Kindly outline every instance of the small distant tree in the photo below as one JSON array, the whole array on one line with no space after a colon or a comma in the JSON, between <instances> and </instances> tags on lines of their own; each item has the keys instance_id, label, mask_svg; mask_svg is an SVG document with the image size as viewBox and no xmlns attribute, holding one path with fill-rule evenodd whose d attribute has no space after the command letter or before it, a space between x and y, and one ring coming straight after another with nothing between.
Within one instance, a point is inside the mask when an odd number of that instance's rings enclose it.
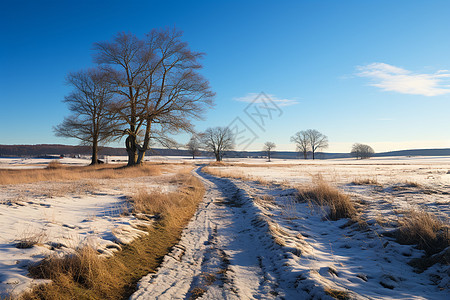
<instances>
[{"instance_id":1,"label":"small distant tree","mask_svg":"<svg viewBox=\"0 0 450 300\"><path fill-rule=\"evenodd\" d=\"M200 149L201 143L200 145L199 137L196 135L192 135L189 141L186 145L186 147L188 151L192 156L192 160L193 158L194 160L196 155L197 157L200 153Z\"/></svg>"},{"instance_id":2,"label":"small distant tree","mask_svg":"<svg viewBox=\"0 0 450 300\"><path fill-rule=\"evenodd\" d=\"M273 153L273 149L277 148L276 147L276 144L272 142L266 142L263 147L263 151L267 154L269 163L271 160L271 154Z\"/></svg>"},{"instance_id":3,"label":"small distant tree","mask_svg":"<svg viewBox=\"0 0 450 300\"><path fill-rule=\"evenodd\" d=\"M208 128L202 135L201 139L203 148L208 151L213 153L217 161L222 161L225 151L229 151L234 149L234 137L232 131L227 127L215 127L213 128Z\"/></svg>"},{"instance_id":4,"label":"small distant tree","mask_svg":"<svg viewBox=\"0 0 450 300\"><path fill-rule=\"evenodd\" d=\"M313 160L315 159L315 153L319 150L328 148L328 140L327 136L314 129L310 129L306 130L306 135L309 141L309 145L311 148Z\"/></svg>"},{"instance_id":5,"label":"small distant tree","mask_svg":"<svg viewBox=\"0 0 450 300\"><path fill-rule=\"evenodd\" d=\"M356 144L353 144L350 154L357 159L359 158L362 159L367 159L373 156L374 152L373 148L368 145L358 143L354 143Z\"/></svg>"},{"instance_id":6,"label":"small distant tree","mask_svg":"<svg viewBox=\"0 0 450 300\"><path fill-rule=\"evenodd\" d=\"M70 73L67 78L68 84L73 87L73 91L65 98L64 102L67 103L72 114L64 119L62 123L53 128L56 136L79 139L83 145L88 145L92 147L92 157L91 164L94 165L98 163L98 151L99 145L110 141L116 132L117 128L117 124L114 120L114 115L108 110L112 100L112 92L109 85L105 79L106 74L102 71L98 69L88 69L90 70Z\"/></svg>"},{"instance_id":7,"label":"small distant tree","mask_svg":"<svg viewBox=\"0 0 450 300\"><path fill-rule=\"evenodd\" d=\"M291 137L290 141L295 143L296 145L297 151L303 154L304 159L307 159L307 152L309 151L310 145L310 141L309 139L306 131L300 131L296 133Z\"/></svg>"}]
</instances>

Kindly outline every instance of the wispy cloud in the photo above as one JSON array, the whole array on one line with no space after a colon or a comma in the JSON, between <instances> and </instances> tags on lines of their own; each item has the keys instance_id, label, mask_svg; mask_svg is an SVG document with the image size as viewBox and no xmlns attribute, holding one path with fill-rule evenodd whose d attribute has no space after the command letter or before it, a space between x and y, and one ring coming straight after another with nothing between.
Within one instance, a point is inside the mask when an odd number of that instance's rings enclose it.
<instances>
[{"instance_id":1,"label":"wispy cloud","mask_svg":"<svg viewBox=\"0 0 450 300\"><path fill-rule=\"evenodd\" d=\"M358 71L357 76L366 77L372 79L373 83L370 84L373 86L378 87L385 91L392 91L400 93L407 94L430 96L436 96L450 93L450 72L447 70L440 70L431 74L421 73L417 73L395 66L383 63L374 63L363 66L357 66Z\"/></svg>"},{"instance_id":2,"label":"wispy cloud","mask_svg":"<svg viewBox=\"0 0 450 300\"><path fill-rule=\"evenodd\" d=\"M296 98L291 99L283 98L279 98L272 94L264 94L269 97L271 101L272 101L277 105L281 107L286 106L294 105L299 103L299 102ZM249 93L243 97L239 97L233 98L233 100L241 102L245 102L250 103L254 102L256 103L261 102L263 98L259 97L260 93Z\"/></svg>"}]
</instances>

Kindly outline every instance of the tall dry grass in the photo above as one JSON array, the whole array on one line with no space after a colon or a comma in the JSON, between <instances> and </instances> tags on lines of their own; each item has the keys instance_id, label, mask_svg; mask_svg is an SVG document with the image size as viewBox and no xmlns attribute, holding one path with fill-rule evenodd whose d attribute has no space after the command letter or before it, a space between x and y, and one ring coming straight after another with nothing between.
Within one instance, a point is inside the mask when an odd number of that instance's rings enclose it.
<instances>
[{"instance_id":1,"label":"tall dry grass","mask_svg":"<svg viewBox=\"0 0 450 300\"><path fill-rule=\"evenodd\" d=\"M450 246L449 225L444 223L432 214L424 210L418 209L412 209L404 213L404 216L398 220L399 228L396 233L397 241L402 244L412 244L417 245L420 249L425 250L428 255L435 254Z\"/></svg>"},{"instance_id":2,"label":"tall dry grass","mask_svg":"<svg viewBox=\"0 0 450 300\"><path fill-rule=\"evenodd\" d=\"M30 183L42 181L65 181L85 179L109 179L129 177L155 176L161 174L162 172L168 165L148 163L142 166L130 167L126 167L123 165L111 165L89 166L81 167L67 166L57 163L50 163L47 169L32 169L22 170L0 169L0 185Z\"/></svg>"},{"instance_id":3,"label":"tall dry grass","mask_svg":"<svg viewBox=\"0 0 450 300\"><path fill-rule=\"evenodd\" d=\"M179 240L182 230L195 212L204 194L204 188L200 180L189 174L183 173L175 176L172 180L179 182L179 190L167 194L138 192L133 198L132 202L136 213L144 213L159 214L161 218L151 227L147 228L148 234L128 245L123 245L122 249L109 258L100 258L95 250L89 246L79 249L74 255L63 257L50 257L41 264L30 268L30 274L37 278L44 278L51 279L53 283L36 287L33 292L22 295L21 299L124 299L129 297L134 291L138 280L150 272L154 272L164 257Z\"/></svg>"},{"instance_id":4,"label":"tall dry grass","mask_svg":"<svg viewBox=\"0 0 450 300\"><path fill-rule=\"evenodd\" d=\"M321 206L328 206L330 210L327 219L336 220L343 218L356 218L357 211L349 195L342 192L328 184L320 177L314 181L312 186L307 188L298 188L298 199L301 201L306 201Z\"/></svg>"}]
</instances>

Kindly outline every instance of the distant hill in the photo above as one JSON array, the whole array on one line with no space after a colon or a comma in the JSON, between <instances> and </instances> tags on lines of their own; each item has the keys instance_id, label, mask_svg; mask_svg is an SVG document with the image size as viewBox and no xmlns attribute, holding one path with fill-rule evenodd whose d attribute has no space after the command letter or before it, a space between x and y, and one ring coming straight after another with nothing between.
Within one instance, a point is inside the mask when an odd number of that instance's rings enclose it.
<instances>
[{"instance_id":1,"label":"distant hill","mask_svg":"<svg viewBox=\"0 0 450 300\"><path fill-rule=\"evenodd\" d=\"M66 156L85 155L91 155L91 149L87 146L74 146L55 144L38 144L36 145L0 145L0 157L31 157L49 155L62 155ZM418 149L394 151L380 153L376 153L374 157L399 156L450 156L450 148L444 148L442 149ZM178 156L189 156L188 150L178 149L166 149L156 148L147 152L147 155ZM262 151L231 151L226 153L225 157L258 157L265 156ZM123 156L127 155L125 148L101 147L99 153L100 155ZM275 151L272 156L273 158L284 159L290 159L301 158L299 153L291 151ZM317 153L316 157L320 159L345 158L350 158L350 153ZM204 151L201 155L208 155Z\"/></svg>"},{"instance_id":2,"label":"distant hill","mask_svg":"<svg viewBox=\"0 0 450 300\"><path fill-rule=\"evenodd\" d=\"M38 144L36 145L0 145L0 157L29 157L49 155L62 155L66 156L85 155L91 155L91 148L87 146L74 146L55 144ZM187 150L167 149L155 149L147 152L148 155L155 154L169 156L188 155ZM126 156L127 154L125 148L100 147L99 152L100 155L120 156Z\"/></svg>"}]
</instances>

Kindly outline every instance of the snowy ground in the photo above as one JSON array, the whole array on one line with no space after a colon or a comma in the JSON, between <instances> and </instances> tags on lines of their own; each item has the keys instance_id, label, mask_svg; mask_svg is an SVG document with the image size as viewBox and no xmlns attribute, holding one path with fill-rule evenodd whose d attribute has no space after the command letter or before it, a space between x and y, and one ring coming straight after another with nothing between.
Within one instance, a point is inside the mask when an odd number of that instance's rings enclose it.
<instances>
[{"instance_id":1,"label":"snowy ground","mask_svg":"<svg viewBox=\"0 0 450 300\"><path fill-rule=\"evenodd\" d=\"M450 282L450 267L437 264L419 275L406 263L424 253L411 246L400 245L381 233L391 230L404 209L420 207L432 212L448 223L450 212L450 157L398 157L365 160L341 159L321 161L277 160L269 163L262 159L229 159L226 166L214 167L224 174L240 175L269 182L263 185L253 181L215 177L198 171L198 175L205 184L207 190L204 200L183 234L181 240L165 258L157 273L148 275L140 281L139 288L130 299L180 299L200 297L209 299L326 299L331 292L344 292L349 298L364 299L447 299ZM135 229L136 222L144 222L131 216L121 215L128 208L124 197L139 189L161 188L165 190L172 190L164 176L135 179L103 179L95 181L95 193L87 181L79 181L75 187L68 183L35 183L0 187L0 298L8 292L19 292L37 282L26 277L26 266L53 252L67 253L80 244L91 243L106 255L110 255L122 243L143 233ZM307 204L294 201L295 190L291 186L309 186L319 174L328 182L351 194L354 199L364 204L363 217L369 225L368 230L361 230L357 225L345 226L347 220L323 221L323 210L312 211ZM152 161L173 162L191 162L185 157L149 157ZM39 239L39 244L27 249L17 248L17 243L27 239ZM0 164L19 167L40 165L35 161L7 163L0 159ZM359 185L352 182L372 179L377 184ZM72 164L86 164L90 161L69 161ZM209 158L194 161L207 162Z\"/></svg>"},{"instance_id":2,"label":"snowy ground","mask_svg":"<svg viewBox=\"0 0 450 300\"><path fill-rule=\"evenodd\" d=\"M20 293L42 280L33 280L27 277L27 266L38 261L51 254L66 254L83 245L89 244L96 248L101 255L108 256L125 244L146 233L136 228L142 225L151 225L150 221L127 214L130 208L128 197L141 190L174 191L177 187L169 182L168 178L180 168L175 167L163 175L146 177L111 179L88 179L64 182L40 182L24 184L0 185L0 298ZM85 161L75 160L68 163L83 165ZM36 165L42 162L34 160L29 162L29 165Z\"/></svg>"},{"instance_id":3,"label":"snowy ground","mask_svg":"<svg viewBox=\"0 0 450 300\"><path fill-rule=\"evenodd\" d=\"M449 166L447 157L440 161L436 158L400 165L392 160L354 162L348 160L331 164L322 162L298 166L273 166L268 168L243 166L219 167L224 170L249 174L284 183L276 185L263 185L250 181L216 177L198 172L207 187L207 194L197 213L183 233L181 241L165 259L157 273L148 275L140 281L139 289L130 299L185 299L191 297L201 297L205 299L321 299L331 298L326 293L344 292L348 298L365 299L447 299L450 282L450 267L437 264L420 274L407 264L411 259L422 256L423 252L411 246L397 244L394 239L381 235L386 231L392 230L392 223L386 222L384 228L374 219L391 218L395 207L417 205L429 208L448 222L449 211L448 184L436 180L437 175L442 176ZM294 201L295 190L287 187L286 182L299 183L309 181L317 170L329 172L323 176L334 175L336 185L369 202L365 215L369 227L363 231L357 224L346 227L347 220L324 221L322 210L311 211L308 204ZM406 168L413 179L427 178L424 174L432 174L436 177L431 181L422 182L427 186L412 187L404 185L405 178L401 176L380 175L384 173L393 175ZM386 186L374 185L368 186L354 185L347 181L357 179L360 174L371 175L378 169L378 177ZM432 193L423 193L424 189L434 189ZM310 171L303 174L302 167ZM429 183L438 182L437 187ZM399 187L397 195L394 186ZM413 176L415 169L418 176Z\"/></svg>"}]
</instances>

